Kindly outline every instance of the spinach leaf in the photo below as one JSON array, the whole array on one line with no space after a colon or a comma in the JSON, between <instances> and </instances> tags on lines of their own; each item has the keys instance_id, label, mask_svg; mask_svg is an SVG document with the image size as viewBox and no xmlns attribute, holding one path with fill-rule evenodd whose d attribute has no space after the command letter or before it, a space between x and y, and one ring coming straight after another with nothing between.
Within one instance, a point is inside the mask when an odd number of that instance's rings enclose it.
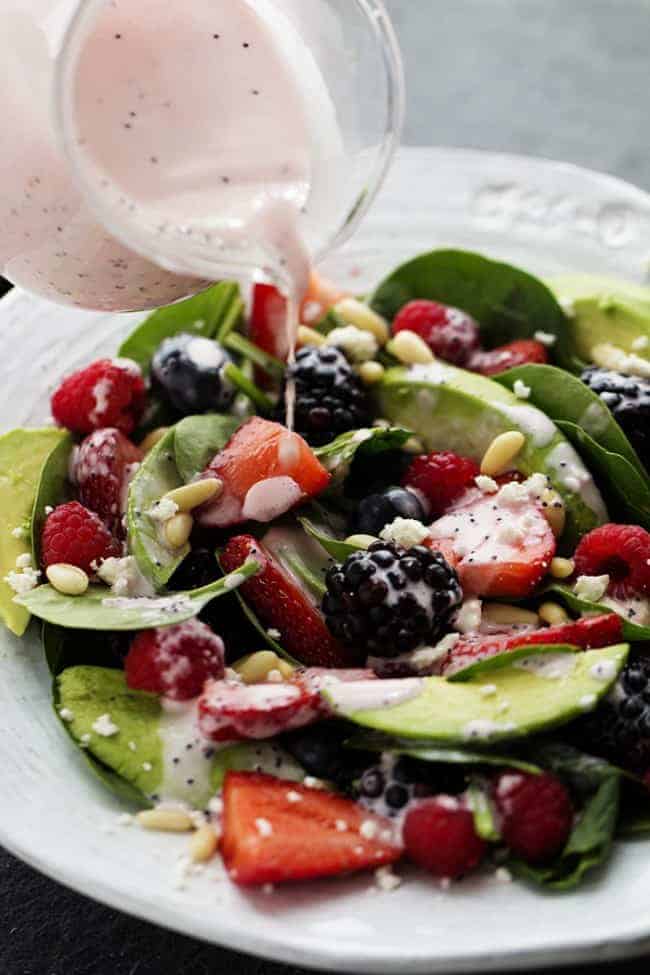
<instances>
[{"instance_id":1,"label":"spinach leaf","mask_svg":"<svg viewBox=\"0 0 650 975\"><path fill-rule=\"evenodd\" d=\"M571 353L567 318L552 292L538 279L518 268L491 260L478 254L459 250L437 250L419 256L400 266L379 285L369 300L372 308L391 322L405 304L414 299L430 299L461 308L476 318L481 327L481 337L486 347L495 347L517 339L533 337L536 331L543 331L556 337L554 352L561 365L574 371L582 365Z\"/></svg>"},{"instance_id":2,"label":"spinach leaf","mask_svg":"<svg viewBox=\"0 0 650 975\"><path fill-rule=\"evenodd\" d=\"M425 762L438 763L480 765L508 767L535 774L541 773L540 767L529 761L525 761L515 756L464 748L445 747L440 745L399 739L378 732L368 731L359 731L344 742L346 747L362 750L381 752L386 751L395 754L408 756Z\"/></svg>"},{"instance_id":3,"label":"spinach leaf","mask_svg":"<svg viewBox=\"0 0 650 975\"><path fill-rule=\"evenodd\" d=\"M324 466L332 475L334 484L339 484L347 477L352 461L371 456L402 447L412 435L410 431L398 427L382 428L376 427L362 429L341 434L333 441L314 450L314 452Z\"/></svg>"},{"instance_id":4,"label":"spinach leaf","mask_svg":"<svg viewBox=\"0 0 650 975\"><path fill-rule=\"evenodd\" d=\"M514 871L539 885L558 890L568 890L576 887L587 872L603 863L610 851L618 819L621 779L620 770L603 761L581 753L567 746L539 747L534 753L542 765L561 777L573 792L583 798L584 804L563 851L552 863L537 867L513 858L511 865Z\"/></svg>"},{"instance_id":5,"label":"spinach leaf","mask_svg":"<svg viewBox=\"0 0 650 975\"><path fill-rule=\"evenodd\" d=\"M557 582L551 584L544 589L545 593L550 593L558 597L573 611L579 615L595 615L616 613L616 609L612 606L604 603L595 603L579 598L568 585ZM624 640L631 642L643 642L650 641L650 627L637 624L618 613L622 623L622 636Z\"/></svg>"},{"instance_id":6,"label":"spinach leaf","mask_svg":"<svg viewBox=\"0 0 650 975\"><path fill-rule=\"evenodd\" d=\"M306 532L320 544L327 553L338 562L342 562L351 554L359 550L357 546L351 545L331 534L329 529L316 523L307 516L303 515L298 517L298 520Z\"/></svg>"},{"instance_id":7,"label":"spinach leaf","mask_svg":"<svg viewBox=\"0 0 650 975\"><path fill-rule=\"evenodd\" d=\"M238 284L231 282L222 282L193 297L157 310L143 321L121 345L117 355L132 359L139 364L144 374L149 372L151 360L157 348L164 339L182 332L187 332L209 338L225 337L239 321L243 313L244 305Z\"/></svg>"},{"instance_id":8,"label":"spinach leaf","mask_svg":"<svg viewBox=\"0 0 650 975\"><path fill-rule=\"evenodd\" d=\"M65 435L63 439L54 447L45 461L40 473L32 514L30 527L33 565L40 566L40 542L42 530L46 517L46 507L55 507L67 499L68 464L73 445L70 435Z\"/></svg>"},{"instance_id":9,"label":"spinach leaf","mask_svg":"<svg viewBox=\"0 0 650 975\"><path fill-rule=\"evenodd\" d=\"M114 597L106 587L93 585L82 596L65 596L49 585L43 585L16 599L17 604L24 606L35 616L49 623L75 630L98 630L127 631L168 626L193 618L214 599L237 588L244 581L259 571L258 563L249 560L236 571L208 585L195 590L181 591L157 597L138 597L132 598Z\"/></svg>"},{"instance_id":10,"label":"spinach leaf","mask_svg":"<svg viewBox=\"0 0 650 975\"><path fill-rule=\"evenodd\" d=\"M204 470L215 454L222 450L243 421L233 416L214 414L187 417L176 424L173 444L176 465L181 482L188 483L198 474Z\"/></svg>"},{"instance_id":11,"label":"spinach leaf","mask_svg":"<svg viewBox=\"0 0 650 975\"><path fill-rule=\"evenodd\" d=\"M577 648L573 646L557 644L558 645L529 644L503 652L479 661L455 672L447 678L451 682L463 682L470 681L477 677L482 677L491 673L510 666L519 660L525 659L540 655L548 655L573 654L577 653Z\"/></svg>"},{"instance_id":12,"label":"spinach leaf","mask_svg":"<svg viewBox=\"0 0 650 975\"><path fill-rule=\"evenodd\" d=\"M128 649L130 638L129 634L106 631L91 631L66 628L43 622L41 629L41 640L48 668L54 677L69 667L84 665L94 665L114 669L121 669Z\"/></svg>"}]
</instances>

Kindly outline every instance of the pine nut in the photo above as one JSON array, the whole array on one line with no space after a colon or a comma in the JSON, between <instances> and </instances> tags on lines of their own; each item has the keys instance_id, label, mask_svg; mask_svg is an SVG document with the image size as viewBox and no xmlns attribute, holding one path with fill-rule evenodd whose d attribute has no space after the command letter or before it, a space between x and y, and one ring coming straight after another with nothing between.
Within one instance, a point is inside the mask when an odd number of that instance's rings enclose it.
<instances>
[{"instance_id":1,"label":"pine nut","mask_svg":"<svg viewBox=\"0 0 650 975\"><path fill-rule=\"evenodd\" d=\"M402 450L410 454L418 455L426 452L423 442L418 437L412 436L402 445Z\"/></svg>"},{"instance_id":2,"label":"pine nut","mask_svg":"<svg viewBox=\"0 0 650 975\"><path fill-rule=\"evenodd\" d=\"M287 669L282 667L283 661L274 651L266 650L247 655L233 664L233 669L237 672L245 684L256 684L265 682L272 671L277 669L283 676Z\"/></svg>"},{"instance_id":3,"label":"pine nut","mask_svg":"<svg viewBox=\"0 0 650 975\"><path fill-rule=\"evenodd\" d=\"M46 575L53 588L63 595L72 596L76 596L81 595L87 591L89 584L89 578L83 569L73 565L64 563L56 563L47 567L46 571Z\"/></svg>"},{"instance_id":4,"label":"pine nut","mask_svg":"<svg viewBox=\"0 0 650 975\"><path fill-rule=\"evenodd\" d=\"M353 298L344 298L335 305L333 311L348 324L353 325L362 330L367 331L374 335L380 345L384 345L388 341L390 333L386 320L375 312L366 304Z\"/></svg>"},{"instance_id":5,"label":"pine nut","mask_svg":"<svg viewBox=\"0 0 650 975\"><path fill-rule=\"evenodd\" d=\"M574 562L570 559L559 557L552 558L550 565L550 575L555 578L560 579L565 579L569 577L574 573L575 567Z\"/></svg>"},{"instance_id":6,"label":"pine nut","mask_svg":"<svg viewBox=\"0 0 650 975\"><path fill-rule=\"evenodd\" d=\"M164 497L176 504L179 512L188 512L220 494L223 489L223 482L217 478L206 478L182 486L168 492Z\"/></svg>"},{"instance_id":7,"label":"pine nut","mask_svg":"<svg viewBox=\"0 0 650 975\"><path fill-rule=\"evenodd\" d=\"M171 549L180 549L187 543L191 534L193 527L193 517L188 513L178 513L164 523L163 534L166 542Z\"/></svg>"},{"instance_id":8,"label":"pine nut","mask_svg":"<svg viewBox=\"0 0 650 975\"><path fill-rule=\"evenodd\" d=\"M298 327L297 336L297 343L299 347L307 345L320 347L319 346L326 344L326 337L321 333L307 326L302 325Z\"/></svg>"},{"instance_id":9,"label":"pine nut","mask_svg":"<svg viewBox=\"0 0 650 975\"><path fill-rule=\"evenodd\" d=\"M379 540L376 537L364 534L354 534L345 539L345 544L361 549L367 549L375 542Z\"/></svg>"},{"instance_id":10,"label":"pine nut","mask_svg":"<svg viewBox=\"0 0 650 975\"><path fill-rule=\"evenodd\" d=\"M139 445L141 450L145 453L150 452L154 446L156 446L165 436L170 428L164 426L155 429L145 436Z\"/></svg>"},{"instance_id":11,"label":"pine nut","mask_svg":"<svg viewBox=\"0 0 650 975\"><path fill-rule=\"evenodd\" d=\"M522 625L539 626L539 621L538 614L532 611L516 606L508 604L492 603L483 604L483 609L482 616L483 620L496 625Z\"/></svg>"},{"instance_id":12,"label":"pine nut","mask_svg":"<svg viewBox=\"0 0 650 975\"><path fill-rule=\"evenodd\" d=\"M409 330L404 330L397 333L387 345L387 350L405 365L428 364L433 362L435 358L430 348L419 335Z\"/></svg>"},{"instance_id":13,"label":"pine nut","mask_svg":"<svg viewBox=\"0 0 650 975\"><path fill-rule=\"evenodd\" d=\"M213 826L206 824L196 830L190 839L189 844L190 859L195 863L202 863L210 860L214 855L217 849L218 843L218 836Z\"/></svg>"},{"instance_id":14,"label":"pine nut","mask_svg":"<svg viewBox=\"0 0 650 975\"><path fill-rule=\"evenodd\" d=\"M481 462L481 474L492 477L498 476L506 471L513 460L519 454L525 443L525 436L519 431L509 431L495 437L487 449Z\"/></svg>"},{"instance_id":15,"label":"pine nut","mask_svg":"<svg viewBox=\"0 0 650 975\"><path fill-rule=\"evenodd\" d=\"M569 615L563 607L556 603L552 602L545 602L538 607L538 615L542 621L552 626L566 623L569 619Z\"/></svg>"},{"instance_id":16,"label":"pine nut","mask_svg":"<svg viewBox=\"0 0 650 975\"><path fill-rule=\"evenodd\" d=\"M560 495L555 490L548 488L543 493L541 499L543 507L542 512L551 527L556 538L560 538L564 531L566 519L566 511L564 503Z\"/></svg>"},{"instance_id":17,"label":"pine nut","mask_svg":"<svg viewBox=\"0 0 650 975\"><path fill-rule=\"evenodd\" d=\"M168 809L156 808L158 809L147 810L139 812L136 817L139 824L145 829L154 831L175 832L188 832L194 828L192 820L189 814L183 810L179 809Z\"/></svg>"},{"instance_id":18,"label":"pine nut","mask_svg":"<svg viewBox=\"0 0 650 975\"><path fill-rule=\"evenodd\" d=\"M373 360L369 360L359 366L357 371L363 383L367 385L373 385L381 381L385 373L385 370L382 364Z\"/></svg>"}]
</instances>

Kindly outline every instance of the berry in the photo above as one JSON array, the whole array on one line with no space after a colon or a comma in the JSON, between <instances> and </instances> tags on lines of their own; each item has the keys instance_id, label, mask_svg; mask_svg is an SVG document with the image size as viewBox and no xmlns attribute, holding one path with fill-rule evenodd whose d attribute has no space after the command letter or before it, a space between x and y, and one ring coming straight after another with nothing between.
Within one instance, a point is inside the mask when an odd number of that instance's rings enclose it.
<instances>
[{"instance_id":1,"label":"berry","mask_svg":"<svg viewBox=\"0 0 650 975\"><path fill-rule=\"evenodd\" d=\"M330 476L304 440L298 434L290 432L280 424L254 416L235 432L225 447L213 458L203 476L221 479L222 492L196 512L199 522L206 527L223 527L235 525L248 520L268 522L280 516L305 499L318 494L329 485Z\"/></svg>"},{"instance_id":2,"label":"berry","mask_svg":"<svg viewBox=\"0 0 650 975\"><path fill-rule=\"evenodd\" d=\"M79 499L85 506L97 513L111 531L119 537L124 535L122 517L125 511L128 482L142 458L142 452L115 428L106 428L90 434L74 452L72 466L72 478L76 486Z\"/></svg>"},{"instance_id":3,"label":"berry","mask_svg":"<svg viewBox=\"0 0 650 975\"><path fill-rule=\"evenodd\" d=\"M422 643L435 643L446 629L453 611L462 602L462 592L455 572L441 555L423 546L416 546L407 550L393 543L375 542L369 549L349 555L343 564L333 566L326 575L327 592L323 600L323 610L327 624L334 636L348 646L381 657L390 657L413 650Z\"/></svg>"},{"instance_id":4,"label":"berry","mask_svg":"<svg viewBox=\"0 0 650 975\"><path fill-rule=\"evenodd\" d=\"M328 720L290 732L283 736L281 744L305 770L310 775L336 784L339 788L348 789L353 781L358 778L373 760L373 754L362 750L343 747L351 732L350 726L344 722Z\"/></svg>"},{"instance_id":5,"label":"berry","mask_svg":"<svg viewBox=\"0 0 650 975\"><path fill-rule=\"evenodd\" d=\"M98 516L78 502L74 501L59 506L47 517L43 527L41 539L41 555L42 563L45 568L52 564L66 563L82 568L88 575L93 575L96 567L104 559L121 556L122 552L121 545L110 533Z\"/></svg>"},{"instance_id":6,"label":"berry","mask_svg":"<svg viewBox=\"0 0 650 975\"><path fill-rule=\"evenodd\" d=\"M582 373L582 379L604 402L627 435L643 463L650 469L650 379L624 375L596 367L590 367Z\"/></svg>"},{"instance_id":7,"label":"berry","mask_svg":"<svg viewBox=\"0 0 650 975\"><path fill-rule=\"evenodd\" d=\"M403 330L408 330L416 333L427 343L437 357L458 366L465 366L472 355L480 346L479 327L473 318L462 310L436 302L425 300L413 300L403 307L394 320L392 330L394 335Z\"/></svg>"},{"instance_id":8,"label":"berry","mask_svg":"<svg viewBox=\"0 0 650 975\"><path fill-rule=\"evenodd\" d=\"M265 352L281 360L286 361L289 349L287 329L287 305L286 298L271 284L256 282L253 287L251 311L249 322L248 333L250 340Z\"/></svg>"},{"instance_id":9,"label":"berry","mask_svg":"<svg viewBox=\"0 0 650 975\"><path fill-rule=\"evenodd\" d=\"M434 798L424 800L416 805L408 812L404 822L403 837L406 855L414 862L438 878L456 879L476 868L485 854L487 844L476 834L472 812L453 796L440 795Z\"/></svg>"},{"instance_id":10,"label":"berry","mask_svg":"<svg viewBox=\"0 0 650 975\"><path fill-rule=\"evenodd\" d=\"M236 390L224 373L225 367L233 361L224 348L214 340L187 333L179 333L163 341L153 356L151 370L153 388L182 415L190 415L212 411L223 412L228 410L235 396Z\"/></svg>"},{"instance_id":11,"label":"berry","mask_svg":"<svg viewBox=\"0 0 650 975\"><path fill-rule=\"evenodd\" d=\"M413 519L422 522L427 518L427 513L422 502L415 493L404 488L392 486L379 493L371 494L360 502L358 509L351 521L350 532L378 536L384 527L390 524L397 518Z\"/></svg>"},{"instance_id":12,"label":"berry","mask_svg":"<svg viewBox=\"0 0 650 975\"><path fill-rule=\"evenodd\" d=\"M231 880L240 885L249 886L334 876L360 869L373 869L399 860L402 852L388 821L363 811L355 802L328 792L285 781L260 773L230 771L225 778L223 796L223 826L221 852Z\"/></svg>"},{"instance_id":13,"label":"berry","mask_svg":"<svg viewBox=\"0 0 650 975\"><path fill-rule=\"evenodd\" d=\"M547 364L549 360L547 349L542 343L531 339L517 340L489 351L478 351L471 358L468 365L469 369L487 376L493 376L515 367L530 364Z\"/></svg>"},{"instance_id":14,"label":"berry","mask_svg":"<svg viewBox=\"0 0 650 975\"><path fill-rule=\"evenodd\" d=\"M627 662L614 689L596 710L572 724L572 737L576 744L588 752L605 758L642 776L650 770L650 657L639 656Z\"/></svg>"},{"instance_id":15,"label":"berry","mask_svg":"<svg viewBox=\"0 0 650 975\"><path fill-rule=\"evenodd\" d=\"M251 536L235 536L229 540L221 554L221 564L226 572L236 571L249 557L255 559L261 566L260 572L246 581L238 590L266 628L276 628L280 633L280 642L287 652L304 663L315 666L343 667L360 662L361 655L358 651L345 649L330 633L320 612L294 580L287 574L279 563L263 545Z\"/></svg>"},{"instance_id":16,"label":"berry","mask_svg":"<svg viewBox=\"0 0 650 975\"><path fill-rule=\"evenodd\" d=\"M293 379L295 386L295 428L311 445L321 445L333 440L338 434L370 425L371 419L369 402L365 388L342 352L333 346L305 346L297 352L295 363L288 370L288 379Z\"/></svg>"},{"instance_id":17,"label":"berry","mask_svg":"<svg viewBox=\"0 0 650 975\"><path fill-rule=\"evenodd\" d=\"M576 574L592 576L606 574L610 576L609 592L616 597L625 598L631 594L645 594L650 592L650 533L638 526L631 525L607 524L594 529L582 538L575 552L574 558Z\"/></svg>"},{"instance_id":18,"label":"berry","mask_svg":"<svg viewBox=\"0 0 650 975\"><path fill-rule=\"evenodd\" d=\"M403 485L420 491L430 503L432 515L437 517L445 513L448 507L457 500L466 488L473 484L475 478L479 473L479 467L474 461L451 452L433 452L427 455L420 455L414 459L406 472L402 481Z\"/></svg>"},{"instance_id":19,"label":"berry","mask_svg":"<svg viewBox=\"0 0 650 975\"><path fill-rule=\"evenodd\" d=\"M135 637L125 661L126 684L132 689L151 692L179 701L188 700L198 697L206 680L222 678L224 673L224 643L206 624L194 619L169 627L141 631Z\"/></svg>"},{"instance_id":20,"label":"berry","mask_svg":"<svg viewBox=\"0 0 650 975\"><path fill-rule=\"evenodd\" d=\"M503 840L513 853L529 863L534 864L550 860L563 849L571 831L573 820L573 808L567 790L557 777L549 773L538 775L525 774L509 770L499 775L494 786L494 801L501 820L501 829Z\"/></svg>"},{"instance_id":21,"label":"berry","mask_svg":"<svg viewBox=\"0 0 650 975\"><path fill-rule=\"evenodd\" d=\"M434 763L423 761L407 756L396 756L385 752L379 764L368 765L357 783L357 799L366 807L380 814L392 817L403 811L408 804L416 800L442 792L458 794L466 788L464 771L460 766L446 763Z\"/></svg>"},{"instance_id":22,"label":"berry","mask_svg":"<svg viewBox=\"0 0 650 975\"><path fill-rule=\"evenodd\" d=\"M57 423L76 433L86 434L104 427L115 427L128 436L132 432L142 415L145 405L145 386L139 366L130 359L101 359L66 378L54 393L51 399L52 415Z\"/></svg>"},{"instance_id":23,"label":"berry","mask_svg":"<svg viewBox=\"0 0 650 975\"><path fill-rule=\"evenodd\" d=\"M230 741L269 738L288 730L312 723L322 717L326 710L319 693L297 676L289 681L251 685L229 680L214 680L207 683L199 702L199 725L203 736L213 741Z\"/></svg>"},{"instance_id":24,"label":"berry","mask_svg":"<svg viewBox=\"0 0 650 975\"><path fill-rule=\"evenodd\" d=\"M476 662L519 647L539 644L576 646L585 649L600 648L617 644L622 638L622 622L619 616L613 612L595 617L587 617L567 623L535 630L522 628L509 633L490 636L479 633L461 637L444 659L441 665L443 675L448 676Z\"/></svg>"},{"instance_id":25,"label":"berry","mask_svg":"<svg viewBox=\"0 0 650 975\"><path fill-rule=\"evenodd\" d=\"M509 495L501 496L510 488L506 484L498 494L485 495L478 489L470 489L458 499L448 512L431 526L432 545L454 553L458 575L464 591L473 595L515 599L528 597L545 575L556 550L555 537L535 497L524 498L525 488L522 484L522 499L512 501Z\"/></svg>"}]
</instances>

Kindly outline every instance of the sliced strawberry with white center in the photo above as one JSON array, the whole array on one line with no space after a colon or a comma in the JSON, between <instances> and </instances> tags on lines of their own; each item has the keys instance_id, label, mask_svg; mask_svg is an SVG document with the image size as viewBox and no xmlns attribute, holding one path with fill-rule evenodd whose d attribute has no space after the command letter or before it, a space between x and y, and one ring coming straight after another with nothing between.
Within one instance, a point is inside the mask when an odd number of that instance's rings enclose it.
<instances>
[{"instance_id":1,"label":"sliced strawberry with white center","mask_svg":"<svg viewBox=\"0 0 650 975\"><path fill-rule=\"evenodd\" d=\"M227 772L223 793L223 827L221 850L230 879L244 887L333 876L363 869L374 869L395 862L402 854L401 845L396 841L392 824L385 818L368 813L353 801L328 792L285 781L260 773Z\"/></svg>"},{"instance_id":2,"label":"sliced strawberry with white center","mask_svg":"<svg viewBox=\"0 0 650 975\"><path fill-rule=\"evenodd\" d=\"M317 495L328 486L330 476L304 440L298 435L289 431L281 424L254 417L234 433L224 449L217 454L204 473L204 477L219 478L224 488L217 498L198 510L198 519L205 527L225 527L251 520L267 523L280 516L305 499Z\"/></svg>"},{"instance_id":3,"label":"sliced strawberry with white center","mask_svg":"<svg viewBox=\"0 0 650 975\"><path fill-rule=\"evenodd\" d=\"M262 568L259 573L245 582L239 589L240 594L250 605L263 625L279 631L281 644L288 653L307 665L331 667L344 667L362 662L362 655L342 646L331 634L320 611L265 547L252 536L240 535L230 539L221 554L220 561L225 571L234 572L250 558L254 558Z\"/></svg>"},{"instance_id":4,"label":"sliced strawberry with white center","mask_svg":"<svg viewBox=\"0 0 650 975\"><path fill-rule=\"evenodd\" d=\"M111 531L120 537L125 536L121 518L126 508L128 485L143 456L142 451L131 442L118 429L109 427L98 430L86 437L74 452L71 464L71 477L77 488L79 499L84 506L97 513Z\"/></svg>"},{"instance_id":5,"label":"sliced strawberry with white center","mask_svg":"<svg viewBox=\"0 0 650 975\"><path fill-rule=\"evenodd\" d=\"M225 680L208 682L199 701L199 725L204 736L214 741L226 741L269 738L282 732L301 727L324 716L319 695L298 679L285 682L248 685L239 682Z\"/></svg>"},{"instance_id":6,"label":"sliced strawberry with white center","mask_svg":"<svg viewBox=\"0 0 650 975\"><path fill-rule=\"evenodd\" d=\"M545 486L545 479L536 475L523 484L512 483L501 488L498 493L486 495L477 489L469 489L453 506L448 513L431 525L431 547L453 552L453 561L465 594L509 598L524 598L532 592L547 572L556 549L555 538L541 507L541 494Z\"/></svg>"}]
</instances>

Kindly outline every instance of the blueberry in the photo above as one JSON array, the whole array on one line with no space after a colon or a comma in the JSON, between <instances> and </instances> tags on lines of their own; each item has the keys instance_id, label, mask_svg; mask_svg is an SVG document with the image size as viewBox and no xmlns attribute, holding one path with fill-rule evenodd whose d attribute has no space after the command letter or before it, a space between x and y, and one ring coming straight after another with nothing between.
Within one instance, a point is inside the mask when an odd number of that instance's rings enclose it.
<instances>
[{"instance_id":1,"label":"blueberry","mask_svg":"<svg viewBox=\"0 0 650 975\"><path fill-rule=\"evenodd\" d=\"M332 781L343 788L350 786L352 782L360 776L373 757L370 753L345 747L345 742L351 735L351 728L346 723L337 721L325 721L284 734L281 739L282 745L309 774L328 781Z\"/></svg>"},{"instance_id":2,"label":"blueberry","mask_svg":"<svg viewBox=\"0 0 650 975\"><path fill-rule=\"evenodd\" d=\"M404 488L392 486L380 493L370 495L361 501L356 514L351 525L351 532L378 536L383 528L399 517L421 521L425 521L427 516L422 503L414 493Z\"/></svg>"},{"instance_id":3,"label":"blueberry","mask_svg":"<svg viewBox=\"0 0 650 975\"><path fill-rule=\"evenodd\" d=\"M225 411L232 404L236 391L233 385L224 375L225 366L232 362L231 358L219 343L210 339L185 333L181 333L163 341L152 359L152 385L181 415L190 415L213 411Z\"/></svg>"}]
</instances>

